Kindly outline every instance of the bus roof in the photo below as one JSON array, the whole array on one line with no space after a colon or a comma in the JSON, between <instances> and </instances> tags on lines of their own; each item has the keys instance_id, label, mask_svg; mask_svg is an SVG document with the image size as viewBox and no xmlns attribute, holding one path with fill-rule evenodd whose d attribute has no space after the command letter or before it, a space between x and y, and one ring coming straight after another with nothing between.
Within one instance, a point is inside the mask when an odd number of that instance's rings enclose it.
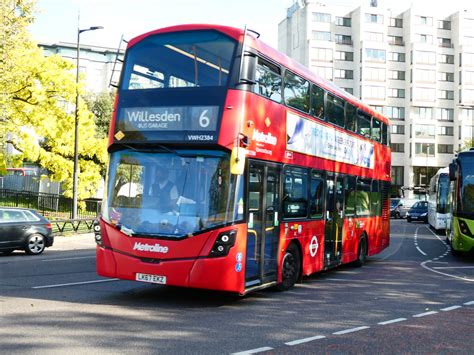
<instances>
[{"instance_id":1,"label":"bus roof","mask_svg":"<svg viewBox=\"0 0 474 355\"><path fill-rule=\"evenodd\" d=\"M300 63L289 57L283 53L270 46L258 38L253 31L247 31L247 41L249 37L252 42L250 46L258 51L265 56L277 63L281 64L290 70L298 74L320 86L326 90L338 96L363 110L371 115L376 117L386 124L389 124L389 119L380 113L376 111L356 97L343 90L332 83L322 78ZM155 34L184 31L201 30L215 30L223 33L241 43L243 39L244 29L211 24L185 24L167 27L150 31L134 38L129 41L127 48L130 48L147 37Z\"/></svg>"}]
</instances>

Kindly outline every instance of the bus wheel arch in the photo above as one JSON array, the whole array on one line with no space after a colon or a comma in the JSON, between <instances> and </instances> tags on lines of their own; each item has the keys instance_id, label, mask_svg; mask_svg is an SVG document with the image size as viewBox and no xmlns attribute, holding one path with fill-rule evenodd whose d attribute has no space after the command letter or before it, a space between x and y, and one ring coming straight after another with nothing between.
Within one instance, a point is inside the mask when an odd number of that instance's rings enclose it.
<instances>
[{"instance_id":1,"label":"bus wheel arch","mask_svg":"<svg viewBox=\"0 0 474 355\"><path fill-rule=\"evenodd\" d=\"M366 262L369 248L369 242L368 237L365 231L360 235L357 252L357 257L353 264L355 265L353 266L359 267L363 266Z\"/></svg>"},{"instance_id":2,"label":"bus wheel arch","mask_svg":"<svg viewBox=\"0 0 474 355\"><path fill-rule=\"evenodd\" d=\"M281 291L285 291L293 287L297 281L301 278L302 266L302 255L300 246L297 242L293 241L288 246L283 257L281 271L282 282L277 285L276 288Z\"/></svg>"}]
</instances>

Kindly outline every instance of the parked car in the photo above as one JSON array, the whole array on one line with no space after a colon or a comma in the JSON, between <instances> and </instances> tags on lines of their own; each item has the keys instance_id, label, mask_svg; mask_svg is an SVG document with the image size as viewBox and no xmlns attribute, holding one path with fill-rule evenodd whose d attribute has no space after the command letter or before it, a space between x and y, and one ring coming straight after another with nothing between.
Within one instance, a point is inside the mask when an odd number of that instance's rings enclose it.
<instances>
[{"instance_id":1,"label":"parked car","mask_svg":"<svg viewBox=\"0 0 474 355\"><path fill-rule=\"evenodd\" d=\"M427 224L428 218L428 202L426 201L418 201L411 207L407 214L407 220L408 222L417 221L422 221Z\"/></svg>"},{"instance_id":2,"label":"parked car","mask_svg":"<svg viewBox=\"0 0 474 355\"><path fill-rule=\"evenodd\" d=\"M18 249L24 250L27 254L34 255L38 255L42 253L45 248L53 245L54 239L52 232L52 227L50 222L36 211L31 209L0 207L0 253L8 254Z\"/></svg>"},{"instance_id":3,"label":"parked car","mask_svg":"<svg viewBox=\"0 0 474 355\"><path fill-rule=\"evenodd\" d=\"M390 201L390 216L397 219L402 217L401 212L401 208L403 204L401 199L399 198L391 198Z\"/></svg>"},{"instance_id":4,"label":"parked car","mask_svg":"<svg viewBox=\"0 0 474 355\"><path fill-rule=\"evenodd\" d=\"M391 206L390 213L391 217L398 218L404 218L406 217L409 210L415 203L419 201L419 200L412 199L392 198L391 201Z\"/></svg>"}]
</instances>

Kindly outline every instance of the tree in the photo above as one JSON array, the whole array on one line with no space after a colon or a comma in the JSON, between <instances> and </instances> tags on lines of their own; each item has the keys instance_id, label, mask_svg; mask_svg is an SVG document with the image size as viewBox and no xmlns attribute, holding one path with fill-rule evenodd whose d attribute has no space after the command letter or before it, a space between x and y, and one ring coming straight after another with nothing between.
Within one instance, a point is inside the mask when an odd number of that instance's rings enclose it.
<instances>
[{"instance_id":1,"label":"tree","mask_svg":"<svg viewBox=\"0 0 474 355\"><path fill-rule=\"evenodd\" d=\"M456 152L457 153L463 151L469 150L470 148L474 147L474 139L466 139Z\"/></svg>"},{"instance_id":2,"label":"tree","mask_svg":"<svg viewBox=\"0 0 474 355\"><path fill-rule=\"evenodd\" d=\"M29 161L47 169L52 180L63 182L66 196L72 196L72 186L74 147L74 106L76 91L74 64L57 55L44 57L42 51L30 37L26 27L32 23L35 0L0 0L0 17L2 30L0 34L0 136L15 147L20 152L19 157L24 161ZM97 136L93 116L82 99L78 111L80 139L79 144L79 176L78 197L83 198L94 195L100 182L107 157L106 150L106 139ZM6 158L3 152L0 156L0 167L5 165ZM80 95L83 95L82 84L78 88Z\"/></svg>"},{"instance_id":3,"label":"tree","mask_svg":"<svg viewBox=\"0 0 474 355\"><path fill-rule=\"evenodd\" d=\"M102 138L108 137L108 133L110 121L112 116L114 101L114 94L107 92L103 92L96 94L89 94L85 96L85 100L88 108L93 114L95 123L98 131L97 135Z\"/></svg>"}]
</instances>

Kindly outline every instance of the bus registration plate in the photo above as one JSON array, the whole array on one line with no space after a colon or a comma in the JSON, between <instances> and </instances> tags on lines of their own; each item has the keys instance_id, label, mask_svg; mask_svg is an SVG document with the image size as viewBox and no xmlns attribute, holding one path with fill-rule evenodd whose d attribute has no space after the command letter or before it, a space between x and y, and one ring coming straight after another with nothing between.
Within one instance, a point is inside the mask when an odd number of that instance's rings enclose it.
<instances>
[{"instance_id":1,"label":"bus registration plate","mask_svg":"<svg viewBox=\"0 0 474 355\"><path fill-rule=\"evenodd\" d=\"M146 282L151 283L162 284L166 284L166 276L162 276L149 274L137 273L136 276L136 281Z\"/></svg>"}]
</instances>

